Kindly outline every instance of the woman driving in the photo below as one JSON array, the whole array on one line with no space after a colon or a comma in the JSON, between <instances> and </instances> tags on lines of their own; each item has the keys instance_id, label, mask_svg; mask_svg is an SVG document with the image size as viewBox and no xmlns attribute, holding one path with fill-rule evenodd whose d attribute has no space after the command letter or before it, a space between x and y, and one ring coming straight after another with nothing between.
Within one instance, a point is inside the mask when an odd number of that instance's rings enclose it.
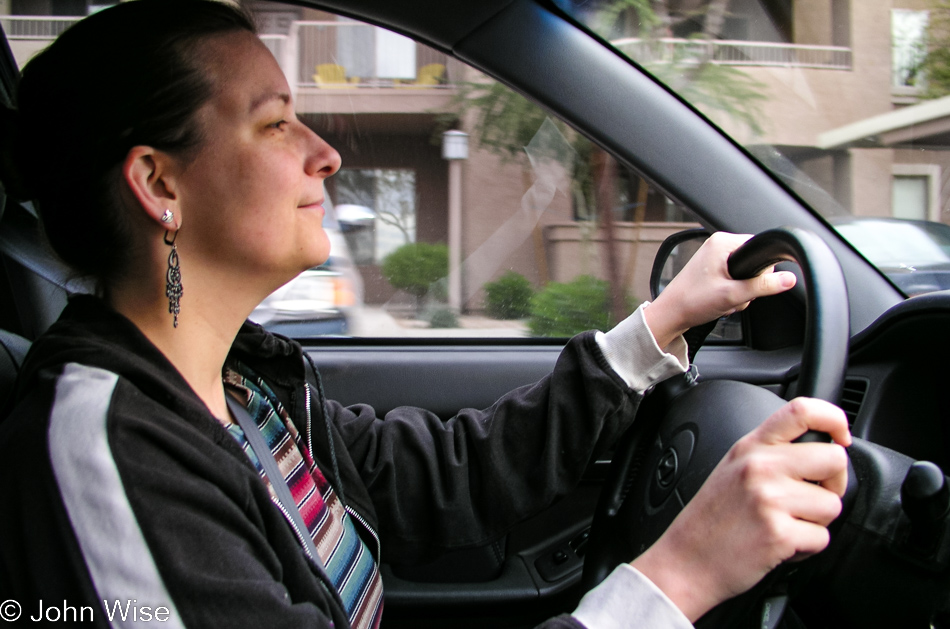
<instances>
[{"instance_id":1,"label":"woman driving","mask_svg":"<svg viewBox=\"0 0 950 629\"><path fill-rule=\"evenodd\" d=\"M245 322L252 309L277 287L328 258L330 244L322 228L323 182L340 168L339 154L296 117L290 87L245 13L211 0L136 0L101 11L72 27L25 67L18 92L13 159L55 252L78 273L95 278L99 294L74 296L56 324L33 345L18 384L16 407L0 428L0 598L20 601L26 615L43 617L44 605L71 605L88 621L106 627L128 600L141 616L187 627L377 627L384 609L380 562L418 564L449 550L484 545L553 503L578 483L585 467L629 426L646 388L687 368L683 331L793 286L794 275L771 271L746 282L729 279L725 259L746 237L717 233L661 295L607 333L587 332L568 342L552 374L534 385L513 391L485 410L464 409L446 423L422 409L400 408L379 419L368 405L345 407L325 398L317 371L299 345ZM798 398L736 444L663 537L629 565L623 565L583 599L574 613L549 620L547 627L685 627L719 603L746 590L784 560L819 552L828 543L827 525L840 513L850 435L842 411L821 401ZM807 428L830 433L837 444L792 444Z\"/></svg>"}]
</instances>

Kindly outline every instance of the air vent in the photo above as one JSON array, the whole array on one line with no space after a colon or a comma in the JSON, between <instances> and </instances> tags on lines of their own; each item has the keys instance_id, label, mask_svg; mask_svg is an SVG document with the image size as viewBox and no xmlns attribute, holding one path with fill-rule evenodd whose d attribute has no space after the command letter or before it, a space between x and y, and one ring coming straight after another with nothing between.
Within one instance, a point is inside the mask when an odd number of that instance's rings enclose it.
<instances>
[{"instance_id":1,"label":"air vent","mask_svg":"<svg viewBox=\"0 0 950 629\"><path fill-rule=\"evenodd\" d=\"M841 407L844 411L847 417L849 425L853 427L854 423L857 418L869 386L869 381L865 378L850 377L845 379L841 397Z\"/></svg>"}]
</instances>

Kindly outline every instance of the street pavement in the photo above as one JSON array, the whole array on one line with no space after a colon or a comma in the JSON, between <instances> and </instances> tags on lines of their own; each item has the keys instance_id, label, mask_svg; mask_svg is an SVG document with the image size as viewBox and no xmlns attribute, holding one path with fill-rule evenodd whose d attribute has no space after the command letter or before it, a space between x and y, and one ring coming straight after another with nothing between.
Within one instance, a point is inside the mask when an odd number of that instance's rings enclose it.
<instances>
[{"instance_id":1,"label":"street pavement","mask_svg":"<svg viewBox=\"0 0 950 629\"><path fill-rule=\"evenodd\" d=\"M427 322L408 318L397 318L382 308L364 306L350 316L351 335L360 337L411 338L520 338L528 336L526 325L521 320L497 320L482 316L470 315L459 315L460 328L429 328Z\"/></svg>"}]
</instances>

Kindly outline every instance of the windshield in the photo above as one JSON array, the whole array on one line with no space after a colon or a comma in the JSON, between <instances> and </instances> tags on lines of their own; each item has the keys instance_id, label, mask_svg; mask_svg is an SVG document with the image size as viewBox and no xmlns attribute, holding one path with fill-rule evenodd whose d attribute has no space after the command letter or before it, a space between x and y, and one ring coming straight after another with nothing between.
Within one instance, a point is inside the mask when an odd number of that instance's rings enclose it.
<instances>
[{"instance_id":1,"label":"windshield","mask_svg":"<svg viewBox=\"0 0 950 629\"><path fill-rule=\"evenodd\" d=\"M893 280L896 270L906 274L947 259L942 223L950 222L950 186L945 185L950 143L950 71L950 5L932 0L807 0L559 0L558 4L683 97L750 152L816 210L831 221L841 234ZM888 217L897 221L860 224L848 217Z\"/></svg>"},{"instance_id":2,"label":"windshield","mask_svg":"<svg viewBox=\"0 0 950 629\"><path fill-rule=\"evenodd\" d=\"M870 219L862 222L848 222L836 226L839 232L863 252L871 261L882 267L900 267L909 269L913 266L918 266L950 263L950 244L945 233L931 229L922 229L920 225L911 222L899 223L892 221Z\"/></svg>"}]
</instances>

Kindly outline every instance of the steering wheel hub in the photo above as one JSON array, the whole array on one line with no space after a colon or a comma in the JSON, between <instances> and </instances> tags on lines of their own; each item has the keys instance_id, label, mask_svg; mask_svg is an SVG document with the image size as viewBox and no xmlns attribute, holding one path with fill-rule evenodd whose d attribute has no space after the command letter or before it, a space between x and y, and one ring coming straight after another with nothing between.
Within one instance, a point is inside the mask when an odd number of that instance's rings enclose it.
<instances>
[{"instance_id":1,"label":"steering wheel hub","mask_svg":"<svg viewBox=\"0 0 950 629\"><path fill-rule=\"evenodd\" d=\"M689 427L683 427L670 441L657 464L653 482L650 488L650 505L655 508L661 505L675 489L678 482L689 465L696 439L693 430Z\"/></svg>"}]
</instances>

